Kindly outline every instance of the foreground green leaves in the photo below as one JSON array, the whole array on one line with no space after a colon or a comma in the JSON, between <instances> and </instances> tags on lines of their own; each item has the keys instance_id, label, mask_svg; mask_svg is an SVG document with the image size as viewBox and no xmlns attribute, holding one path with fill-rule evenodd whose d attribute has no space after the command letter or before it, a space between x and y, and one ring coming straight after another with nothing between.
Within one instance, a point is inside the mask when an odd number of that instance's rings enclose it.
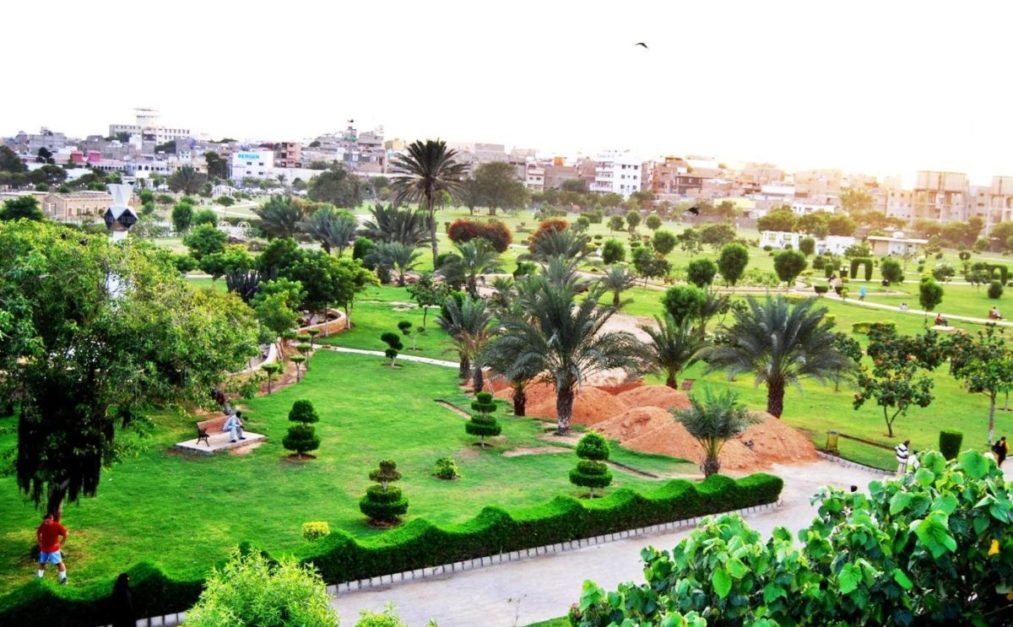
<instances>
[{"instance_id":1,"label":"foreground green leaves","mask_svg":"<svg viewBox=\"0 0 1013 627\"><path fill-rule=\"evenodd\" d=\"M813 498L820 503L818 517L798 534L798 543L785 528L776 528L766 543L736 515L712 519L669 552L650 548L642 551L646 584L622 584L615 592L606 593L591 582L586 582L580 603L570 610L571 623L581 626L634 625L891 625L952 624L999 625L1013 610L1009 594L1013 586L1013 536L1010 532L1011 505L1003 475L994 463L977 452L967 451L949 463L937 452L923 453L919 472L889 482L870 482L868 495L824 488Z\"/></svg>"}]
</instances>

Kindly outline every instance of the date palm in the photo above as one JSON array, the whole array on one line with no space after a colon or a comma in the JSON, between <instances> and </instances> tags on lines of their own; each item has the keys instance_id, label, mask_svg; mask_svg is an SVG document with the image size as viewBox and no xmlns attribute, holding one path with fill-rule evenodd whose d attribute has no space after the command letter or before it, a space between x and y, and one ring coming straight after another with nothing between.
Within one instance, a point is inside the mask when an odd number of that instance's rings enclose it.
<instances>
[{"instance_id":1,"label":"date palm","mask_svg":"<svg viewBox=\"0 0 1013 627\"><path fill-rule=\"evenodd\" d=\"M767 386L767 412L778 418L783 414L785 389L788 384L798 384L802 378L811 377L824 382L832 379L851 365L850 359L836 349L833 330L834 323L825 317L826 308L816 308L814 297L793 305L780 294L776 299L768 296L762 302L750 296L744 309L733 308L734 325L725 330L724 342L702 350L700 355L708 364L708 371L726 370L730 378L743 373L754 373L756 385L763 384Z\"/></svg>"},{"instance_id":2,"label":"date palm","mask_svg":"<svg viewBox=\"0 0 1013 627\"><path fill-rule=\"evenodd\" d=\"M435 211L441 198L441 192L445 192L453 196L457 194L461 184L461 178L465 172L466 165L456 160L456 151L448 148L444 140L436 140L416 141L408 146L405 154L395 157L392 164L394 172L401 176L393 182L396 203L411 202L418 202L428 217L433 261L433 268L437 267L438 247L436 233Z\"/></svg>"},{"instance_id":3,"label":"date palm","mask_svg":"<svg viewBox=\"0 0 1013 627\"><path fill-rule=\"evenodd\" d=\"M376 204L370 211L372 218L363 224L363 235L375 242L399 242L406 245L415 246L429 241L429 223L425 213L419 210L403 209L388 205Z\"/></svg>"},{"instance_id":4,"label":"date palm","mask_svg":"<svg viewBox=\"0 0 1013 627\"><path fill-rule=\"evenodd\" d=\"M270 238L293 238L299 231L299 226L305 217L303 205L298 201L290 197L272 196L270 200L262 206L252 210L260 219L260 229Z\"/></svg>"},{"instance_id":5,"label":"date palm","mask_svg":"<svg viewBox=\"0 0 1013 627\"><path fill-rule=\"evenodd\" d=\"M705 458L702 467L705 477L715 474L720 470L719 453L725 442L741 433L751 424L756 423L757 419L749 415L744 406L737 402L737 396L733 391L727 390L716 395L709 388L704 391L704 399L694 396L690 397L690 408L682 410L673 410L673 415L700 444L704 448Z\"/></svg>"},{"instance_id":6,"label":"date palm","mask_svg":"<svg viewBox=\"0 0 1013 627\"><path fill-rule=\"evenodd\" d=\"M487 301L466 296L459 300L452 296L447 298L440 314L437 319L437 324L449 334L453 347L457 350L459 357L459 378L466 379L471 371L475 392L481 391L484 384L481 360L482 351L493 335L492 316L487 306Z\"/></svg>"},{"instance_id":7,"label":"date palm","mask_svg":"<svg viewBox=\"0 0 1013 627\"><path fill-rule=\"evenodd\" d=\"M655 371L663 371L666 375L666 386L677 390L677 376L687 366L693 363L699 350L704 347L705 343L700 333L693 329L691 321L687 319L678 324L670 313L666 313L664 317L655 316L656 327L645 325L640 327L652 340L647 346L650 363Z\"/></svg>"},{"instance_id":8,"label":"date palm","mask_svg":"<svg viewBox=\"0 0 1013 627\"><path fill-rule=\"evenodd\" d=\"M351 242L358 228L358 223L355 217L346 211L340 211L331 206L327 206L317 210L304 222L300 225L303 231L312 238L320 243L324 250L329 254L336 248L339 258Z\"/></svg>"},{"instance_id":9,"label":"date palm","mask_svg":"<svg viewBox=\"0 0 1013 627\"><path fill-rule=\"evenodd\" d=\"M469 295L473 298L478 298L477 287L477 275L499 271L501 267L498 254L487 240L480 238L457 245L460 258L460 263L466 280L466 284Z\"/></svg>"},{"instance_id":10,"label":"date palm","mask_svg":"<svg viewBox=\"0 0 1013 627\"><path fill-rule=\"evenodd\" d=\"M367 256L367 261L377 266L398 270L398 286L402 287L406 286L406 275L416 264L420 253L411 246L398 242L381 242L371 249Z\"/></svg>"},{"instance_id":11,"label":"date palm","mask_svg":"<svg viewBox=\"0 0 1013 627\"><path fill-rule=\"evenodd\" d=\"M617 265L612 265L605 274L599 281L600 284L603 288L612 293L612 306L618 310L623 304L620 299L622 292L634 287L637 279L635 274L631 273L625 266Z\"/></svg>"},{"instance_id":12,"label":"date palm","mask_svg":"<svg viewBox=\"0 0 1013 627\"><path fill-rule=\"evenodd\" d=\"M552 257L560 257L577 261L583 259L587 253L587 248L590 238L571 229L563 229L561 230L549 230L542 233L532 242L529 257L536 260L544 261Z\"/></svg>"},{"instance_id":13,"label":"date palm","mask_svg":"<svg viewBox=\"0 0 1013 627\"><path fill-rule=\"evenodd\" d=\"M513 369L539 372L556 387L557 433L562 435L569 431L576 387L594 373L611 368L622 368L635 373L643 370L644 356L641 344L631 333L604 330L604 325L616 310L597 304L603 293L600 288L593 288L581 302L577 302L574 289L555 285L539 277L532 277L532 292L526 300L524 316L503 320L504 333L496 341L497 349L516 356Z\"/></svg>"}]
</instances>

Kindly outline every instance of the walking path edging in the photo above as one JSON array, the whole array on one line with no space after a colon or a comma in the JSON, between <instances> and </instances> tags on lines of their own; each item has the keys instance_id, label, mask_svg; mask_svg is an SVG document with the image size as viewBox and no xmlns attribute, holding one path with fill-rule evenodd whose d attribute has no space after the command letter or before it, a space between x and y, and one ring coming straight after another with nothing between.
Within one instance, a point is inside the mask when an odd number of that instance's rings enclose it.
<instances>
[{"instance_id":1,"label":"walking path edging","mask_svg":"<svg viewBox=\"0 0 1013 627\"><path fill-rule=\"evenodd\" d=\"M332 595L376 588L385 588L401 583L424 579L436 578L503 563L565 552L633 537L646 536L668 532L683 528L695 527L707 517L728 514L751 514L780 508L782 504L781 499L772 503L712 514L571 541L540 546L466 560L453 563L423 568L332 585L327 588Z\"/></svg>"},{"instance_id":2,"label":"walking path edging","mask_svg":"<svg viewBox=\"0 0 1013 627\"><path fill-rule=\"evenodd\" d=\"M459 363L419 356L399 354L396 360L418 363L420 363L455 369L459 368ZM382 357L386 357L383 351L351 348L331 345L319 344L319 347L336 352L357 354Z\"/></svg>"},{"instance_id":3,"label":"walking path edging","mask_svg":"<svg viewBox=\"0 0 1013 627\"><path fill-rule=\"evenodd\" d=\"M821 451L817 451L817 454L820 458L845 467L854 468L871 472L885 476L891 476L895 474L883 469L862 464L848 460L838 456Z\"/></svg>"}]
</instances>

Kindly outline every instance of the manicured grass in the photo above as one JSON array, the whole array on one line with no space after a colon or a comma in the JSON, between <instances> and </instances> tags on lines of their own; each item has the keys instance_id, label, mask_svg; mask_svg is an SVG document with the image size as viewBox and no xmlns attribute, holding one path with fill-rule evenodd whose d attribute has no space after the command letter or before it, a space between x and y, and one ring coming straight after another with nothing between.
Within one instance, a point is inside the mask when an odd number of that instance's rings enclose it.
<instances>
[{"instance_id":1,"label":"manicured grass","mask_svg":"<svg viewBox=\"0 0 1013 627\"><path fill-rule=\"evenodd\" d=\"M64 520L71 534L65 553L75 584L109 579L139 561L152 561L181 576L204 574L240 542L249 541L275 553L300 550L302 521L327 521L330 526L362 537L383 533L365 523L357 503L369 484L368 474L381 459L394 459L404 476L400 484L411 501L410 518L423 517L437 523L462 522L474 517L487 504L512 509L543 503L560 494L577 495L582 491L569 483L568 473L578 460L571 453L503 457L506 449L543 446L541 422L499 414L503 432L493 449L479 450L464 429L464 419L433 402L439 397L467 407L453 369L408 363L391 370L378 358L321 351L314 356L303 383L250 402L247 414L249 430L268 435L268 442L244 456L226 454L208 458L181 456L171 451L172 444L192 437L194 417L170 412L153 414L154 433L136 454L104 471L98 495L66 507ZM19 495L12 477L2 477L0 487L0 587L9 588L26 582L34 572L29 556L39 512ZM291 461L280 443L288 427L287 413L294 399L311 399L322 417L316 428L323 441L314 461ZM452 455L461 467L462 479L446 483L430 476L435 460ZM693 467L645 455L645 469L688 472ZM616 472L614 487L644 487L657 482L624 472ZM14 445L14 433L6 432L0 439L3 448ZM2 419L0 427L12 427L14 419Z\"/></svg>"}]
</instances>

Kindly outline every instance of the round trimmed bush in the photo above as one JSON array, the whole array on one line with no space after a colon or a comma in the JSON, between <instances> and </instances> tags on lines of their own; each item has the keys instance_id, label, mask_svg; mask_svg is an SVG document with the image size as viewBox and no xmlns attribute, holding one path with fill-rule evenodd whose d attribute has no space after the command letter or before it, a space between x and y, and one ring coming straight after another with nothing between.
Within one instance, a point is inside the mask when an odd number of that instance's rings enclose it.
<instances>
[{"instance_id":1,"label":"round trimmed bush","mask_svg":"<svg viewBox=\"0 0 1013 627\"><path fill-rule=\"evenodd\" d=\"M377 502L370 500L368 496L362 498L359 503L360 511L368 517L372 521L386 523L395 523L399 521L399 518L405 514L409 505L407 499L402 498L394 502Z\"/></svg>"},{"instance_id":2,"label":"round trimmed bush","mask_svg":"<svg viewBox=\"0 0 1013 627\"><path fill-rule=\"evenodd\" d=\"M485 447L485 437L492 437L501 434L501 427L491 414L496 410L497 406L491 393L481 392L476 395L476 400L472 402L471 407L476 413L465 425L466 432L471 435L476 435L480 437L479 446Z\"/></svg>"},{"instance_id":3,"label":"round trimmed bush","mask_svg":"<svg viewBox=\"0 0 1013 627\"><path fill-rule=\"evenodd\" d=\"M581 459L576 466L569 474L570 482L578 486L589 488L589 495L593 498L595 489L607 487L612 481L612 475L604 461L610 457L610 449L608 441L600 434L592 432L585 435L578 443L576 453Z\"/></svg>"},{"instance_id":4,"label":"round trimmed bush","mask_svg":"<svg viewBox=\"0 0 1013 627\"><path fill-rule=\"evenodd\" d=\"M287 435L283 437L282 443L285 448L296 452L297 455L300 459L304 453L318 449L320 444L320 438L315 434L315 430L313 426L306 424L297 424L289 427Z\"/></svg>"},{"instance_id":5,"label":"round trimmed bush","mask_svg":"<svg viewBox=\"0 0 1013 627\"><path fill-rule=\"evenodd\" d=\"M608 459L610 455L610 449L608 441L601 435L595 432L591 432L582 437L577 446L576 452L579 458L597 461L603 461Z\"/></svg>"},{"instance_id":6,"label":"round trimmed bush","mask_svg":"<svg viewBox=\"0 0 1013 627\"><path fill-rule=\"evenodd\" d=\"M288 416L289 421L299 422L306 424L318 422L319 416L311 402L307 400L298 400L293 403Z\"/></svg>"},{"instance_id":7,"label":"round trimmed bush","mask_svg":"<svg viewBox=\"0 0 1013 627\"><path fill-rule=\"evenodd\" d=\"M388 486L385 490L382 485L375 484L368 487L366 497L371 501L377 503L390 503L400 501L402 497L402 491L400 487L394 486Z\"/></svg>"},{"instance_id":8,"label":"round trimmed bush","mask_svg":"<svg viewBox=\"0 0 1013 627\"><path fill-rule=\"evenodd\" d=\"M962 432L951 430L941 430L939 436L939 450L947 460L954 460L960 452L963 436Z\"/></svg>"},{"instance_id":9,"label":"round trimmed bush","mask_svg":"<svg viewBox=\"0 0 1013 627\"><path fill-rule=\"evenodd\" d=\"M400 488L390 485L401 478L401 473L396 470L396 463L390 460L382 460L379 464L379 468L370 473L369 478L378 483L369 487L365 496L360 499L359 506L361 512L375 522L392 524L398 522L399 518L405 514L409 505L408 500L403 496Z\"/></svg>"},{"instance_id":10,"label":"round trimmed bush","mask_svg":"<svg viewBox=\"0 0 1013 627\"><path fill-rule=\"evenodd\" d=\"M1004 289L1003 285L999 280L994 280L989 283L987 294L990 299L998 299L1003 295Z\"/></svg>"},{"instance_id":11,"label":"round trimmed bush","mask_svg":"<svg viewBox=\"0 0 1013 627\"><path fill-rule=\"evenodd\" d=\"M440 479L447 480L452 480L460 477L460 471L454 459L449 457L438 458L435 464L433 475Z\"/></svg>"}]
</instances>

